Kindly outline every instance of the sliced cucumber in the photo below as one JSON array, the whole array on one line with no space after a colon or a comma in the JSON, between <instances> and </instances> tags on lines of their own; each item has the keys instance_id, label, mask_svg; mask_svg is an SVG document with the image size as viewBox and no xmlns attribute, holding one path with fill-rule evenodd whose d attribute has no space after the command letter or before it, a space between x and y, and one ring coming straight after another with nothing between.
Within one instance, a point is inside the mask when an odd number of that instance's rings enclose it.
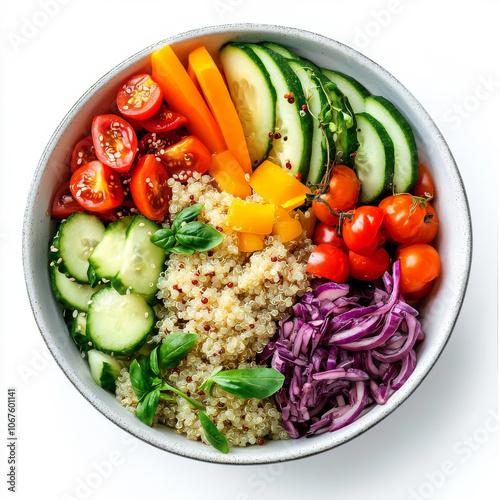
<instances>
[{"instance_id":1,"label":"sliced cucumber","mask_svg":"<svg viewBox=\"0 0 500 500\"><path fill-rule=\"evenodd\" d=\"M87 320L86 313L81 311L77 311L72 313L76 316L73 321L70 332L72 338L79 350L83 352L86 352L92 348L89 344L89 340L86 334L86 326Z\"/></svg>"},{"instance_id":2,"label":"sliced cucumber","mask_svg":"<svg viewBox=\"0 0 500 500\"><path fill-rule=\"evenodd\" d=\"M273 42L262 42L260 45L264 46L272 50L280 55L286 59L296 59L298 56L288 49L280 45Z\"/></svg>"},{"instance_id":3,"label":"sliced cucumber","mask_svg":"<svg viewBox=\"0 0 500 500\"><path fill-rule=\"evenodd\" d=\"M324 69L322 69L323 74L329 79L337 85L340 90L348 100L355 114L357 114L365 111L365 98L369 96L370 92L365 87L352 77L336 71Z\"/></svg>"},{"instance_id":4,"label":"sliced cucumber","mask_svg":"<svg viewBox=\"0 0 500 500\"><path fill-rule=\"evenodd\" d=\"M272 146L272 139L269 135L274 132L276 112L276 93L270 79L269 74L262 62L248 46L241 44L231 43L224 46L220 51L220 59L225 74L232 100L235 106L243 128L253 168L255 168L267 158Z\"/></svg>"},{"instance_id":5,"label":"sliced cucumber","mask_svg":"<svg viewBox=\"0 0 500 500\"><path fill-rule=\"evenodd\" d=\"M69 309L76 309L84 312L88 311L88 303L91 299L92 295L101 289L104 285L98 285L94 288L88 284L77 283L74 279L68 277L58 269L56 265L51 265L50 270L52 285L57 301L59 302L65 307Z\"/></svg>"},{"instance_id":6,"label":"sliced cucumber","mask_svg":"<svg viewBox=\"0 0 500 500\"><path fill-rule=\"evenodd\" d=\"M75 212L68 219L61 223L58 233L54 239L51 248L51 257L61 271L69 277L74 277L79 283L89 283L88 273L89 265L88 258L103 237L105 228L101 221L94 216L86 213Z\"/></svg>"},{"instance_id":7,"label":"sliced cucumber","mask_svg":"<svg viewBox=\"0 0 500 500\"><path fill-rule=\"evenodd\" d=\"M368 96L365 101L365 111L372 116L382 124L392 140L394 145L395 158L393 183L395 193L411 192L418 179L418 154L415 140L412 129L407 121L391 102L380 96Z\"/></svg>"},{"instance_id":8,"label":"sliced cucumber","mask_svg":"<svg viewBox=\"0 0 500 500\"><path fill-rule=\"evenodd\" d=\"M132 353L142 345L155 324L155 315L153 310L148 304L144 296L134 293L122 295L112 288L107 287L95 294L92 298L87 317L87 334L94 347L104 352L125 356Z\"/></svg>"},{"instance_id":9,"label":"sliced cucumber","mask_svg":"<svg viewBox=\"0 0 500 500\"><path fill-rule=\"evenodd\" d=\"M119 272L122 260L126 237L126 232L132 221L133 217L128 216L111 223L107 226L102 239L97 245L89 258L89 262L91 267L94 271L98 279L106 279L110 280Z\"/></svg>"},{"instance_id":10,"label":"sliced cucumber","mask_svg":"<svg viewBox=\"0 0 500 500\"><path fill-rule=\"evenodd\" d=\"M91 375L94 381L102 388L111 392L115 392L116 386L116 380L120 373L122 366L115 358L108 354L99 351L95 349L88 350L88 357Z\"/></svg>"},{"instance_id":11,"label":"sliced cucumber","mask_svg":"<svg viewBox=\"0 0 500 500\"><path fill-rule=\"evenodd\" d=\"M301 179L305 182L307 178L311 153L312 131L312 119L310 114L302 112L302 107L306 102L300 81L288 64L286 59L266 47L250 44L251 48L260 59L266 68L277 95L276 108L275 137L273 141L273 146L269 154L269 159L294 175L300 174ZM285 98L289 93L293 93L293 99Z\"/></svg>"},{"instance_id":12,"label":"sliced cucumber","mask_svg":"<svg viewBox=\"0 0 500 500\"><path fill-rule=\"evenodd\" d=\"M394 148L392 140L381 123L367 113L356 114L358 138L360 145L356 155L354 168L361 184L360 203L365 204L373 203L385 194L391 194L392 180L394 172Z\"/></svg>"},{"instance_id":13,"label":"sliced cucumber","mask_svg":"<svg viewBox=\"0 0 500 500\"><path fill-rule=\"evenodd\" d=\"M143 216L135 216L127 230L120 269L112 281L112 285L120 294L131 293L138 293L150 297L156 293L157 287L157 282L165 261L165 251L151 243L150 238L161 226Z\"/></svg>"}]
</instances>

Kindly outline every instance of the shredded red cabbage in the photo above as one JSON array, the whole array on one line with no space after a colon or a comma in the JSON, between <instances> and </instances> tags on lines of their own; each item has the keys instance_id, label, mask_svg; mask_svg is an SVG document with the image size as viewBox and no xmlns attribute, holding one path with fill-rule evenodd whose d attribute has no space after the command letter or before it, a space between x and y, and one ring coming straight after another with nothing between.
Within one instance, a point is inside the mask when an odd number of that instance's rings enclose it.
<instances>
[{"instance_id":1,"label":"shredded red cabbage","mask_svg":"<svg viewBox=\"0 0 500 500\"><path fill-rule=\"evenodd\" d=\"M353 422L368 404L385 404L390 396L403 385L413 371L416 364L415 343L425 337L417 318L418 311L407 304L399 291L400 266L398 261L393 264L393 274L385 273L381 280L381 285L371 290L350 290L349 284L323 283L304 295L300 302L293 307L293 314L281 321L277 339L269 344L261 355L264 360L272 356L271 365L285 375L284 385L275 395L276 402L281 411L284 428L293 439L339 429Z\"/></svg>"}]
</instances>

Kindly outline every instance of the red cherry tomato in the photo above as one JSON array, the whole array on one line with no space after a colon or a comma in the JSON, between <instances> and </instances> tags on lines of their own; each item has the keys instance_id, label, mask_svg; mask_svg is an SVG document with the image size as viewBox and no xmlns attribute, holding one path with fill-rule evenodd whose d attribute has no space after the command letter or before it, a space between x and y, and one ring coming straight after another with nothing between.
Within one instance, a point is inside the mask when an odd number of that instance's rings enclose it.
<instances>
[{"instance_id":1,"label":"red cherry tomato","mask_svg":"<svg viewBox=\"0 0 500 500\"><path fill-rule=\"evenodd\" d=\"M202 174L208 170L211 164L211 154L204 144L195 136L187 136L177 143L165 149L163 153L160 152L158 156L163 164L167 169L170 175L183 173L189 177L195 172Z\"/></svg>"},{"instance_id":2,"label":"red cherry tomato","mask_svg":"<svg viewBox=\"0 0 500 500\"><path fill-rule=\"evenodd\" d=\"M326 244L319 244L314 250L310 256L307 264L306 271L316 276L328 279L340 283L345 282L349 276L349 261L346 254L336 247Z\"/></svg>"},{"instance_id":3,"label":"red cherry tomato","mask_svg":"<svg viewBox=\"0 0 500 500\"><path fill-rule=\"evenodd\" d=\"M332 170L331 177L329 183L329 190L320 196L322 201L313 201L312 206L314 213L318 219L326 224L331 225L335 225L335 217L330 211L347 211L355 207L358 200L360 188L360 183L354 171L346 166L342 165L337 165Z\"/></svg>"},{"instance_id":4,"label":"red cherry tomato","mask_svg":"<svg viewBox=\"0 0 500 500\"><path fill-rule=\"evenodd\" d=\"M72 155L71 164L71 168L72 172L76 171L80 167L92 161L97 160L93 143L92 136L87 136L79 141L74 148Z\"/></svg>"},{"instance_id":5,"label":"red cherry tomato","mask_svg":"<svg viewBox=\"0 0 500 500\"><path fill-rule=\"evenodd\" d=\"M152 117L146 120L141 121L141 125L149 132L164 132L176 129L185 125L188 123L186 118L180 114L170 110L164 105L162 105L157 113Z\"/></svg>"},{"instance_id":6,"label":"red cherry tomato","mask_svg":"<svg viewBox=\"0 0 500 500\"><path fill-rule=\"evenodd\" d=\"M154 116L161 107L163 99L163 93L161 88L152 78L149 74L139 74L131 77L125 82L119 91L117 97L117 105L120 113L135 120L145 120Z\"/></svg>"},{"instance_id":7,"label":"red cherry tomato","mask_svg":"<svg viewBox=\"0 0 500 500\"><path fill-rule=\"evenodd\" d=\"M425 297L429 294L433 287L434 281L429 281L431 282L426 283L419 289L414 292L404 294L404 297L407 302L412 301L410 302L415 303L417 302L421 299Z\"/></svg>"},{"instance_id":8,"label":"red cherry tomato","mask_svg":"<svg viewBox=\"0 0 500 500\"><path fill-rule=\"evenodd\" d=\"M419 244L402 245L397 248L395 256L395 260L400 260L401 270L400 291L404 294L414 293L419 291L428 283L438 277L440 273L441 263L439 255L435 248L427 244L417 243Z\"/></svg>"},{"instance_id":9,"label":"red cherry tomato","mask_svg":"<svg viewBox=\"0 0 500 500\"><path fill-rule=\"evenodd\" d=\"M313 243L317 245L322 244L328 244L334 246L338 248L347 254L349 251L343 239L337 235L336 228L320 222L317 226L314 232L313 237ZM338 223L338 217L337 219L337 225Z\"/></svg>"},{"instance_id":10,"label":"red cherry tomato","mask_svg":"<svg viewBox=\"0 0 500 500\"><path fill-rule=\"evenodd\" d=\"M403 243L428 243L432 241L436 235L439 225L439 219L434 209L429 202L421 198L417 198L407 194L388 196L380 202L379 207L385 212L384 227L391 239L396 242Z\"/></svg>"},{"instance_id":11,"label":"red cherry tomato","mask_svg":"<svg viewBox=\"0 0 500 500\"><path fill-rule=\"evenodd\" d=\"M63 219L69 217L74 211L81 212L85 210L75 199L70 190L70 183L65 181L56 192L53 199L51 214L52 218L58 218Z\"/></svg>"},{"instance_id":12,"label":"red cherry tomato","mask_svg":"<svg viewBox=\"0 0 500 500\"><path fill-rule=\"evenodd\" d=\"M121 205L124 197L122 186L119 176L113 169L99 161L93 161L83 166L73 173L70 182L70 189L72 194L81 206L90 211L101 212L108 211Z\"/></svg>"},{"instance_id":13,"label":"red cherry tomato","mask_svg":"<svg viewBox=\"0 0 500 500\"><path fill-rule=\"evenodd\" d=\"M345 218L343 222L342 232L345 243L349 249L356 253L363 255L372 255L384 240L381 231L381 226L384 219L384 212L379 208L372 206L361 206L354 211L352 218Z\"/></svg>"},{"instance_id":14,"label":"red cherry tomato","mask_svg":"<svg viewBox=\"0 0 500 500\"><path fill-rule=\"evenodd\" d=\"M127 172L132 165L137 149L137 138L134 130L131 125L122 118L116 115L99 115L94 118L92 125L92 136L97 158L103 163L119 172Z\"/></svg>"},{"instance_id":15,"label":"red cherry tomato","mask_svg":"<svg viewBox=\"0 0 500 500\"><path fill-rule=\"evenodd\" d=\"M417 182L413 190L413 194L416 196L426 198L433 198L434 194L434 186L430 175L426 167L421 163L419 163L419 174Z\"/></svg>"},{"instance_id":16,"label":"red cherry tomato","mask_svg":"<svg viewBox=\"0 0 500 500\"><path fill-rule=\"evenodd\" d=\"M168 131L166 132L154 132L145 134L139 142L139 146L138 155L153 154L159 157L162 150L164 150L180 141L183 137L176 131Z\"/></svg>"},{"instance_id":17,"label":"red cherry tomato","mask_svg":"<svg viewBox=\"0 0 500 500\"><path fill-rule=\"evenodd\" d=\"M144 155L133 170L130 185L133 200L140 212L148 218L154 220L159 220L163 218L168 211L169 203L171 196L171 190L168 184L168 174L165 168L160 161L158 161L154 155Z\"/></svg>"},{"instance_id":18,"label":"red cherry tomato","mask_svg":"<svg viewBox=\"0 0 500 500\"><path fill-rule=\"evenodd\" d=\"M377 279L390 269L391 262L388 252L383 248L379 248L372 254L368 256L361 255L351 251L349 251L349 262L350 276L355 279L365 281L369 281Z\"/></svg>"}]
</instances>

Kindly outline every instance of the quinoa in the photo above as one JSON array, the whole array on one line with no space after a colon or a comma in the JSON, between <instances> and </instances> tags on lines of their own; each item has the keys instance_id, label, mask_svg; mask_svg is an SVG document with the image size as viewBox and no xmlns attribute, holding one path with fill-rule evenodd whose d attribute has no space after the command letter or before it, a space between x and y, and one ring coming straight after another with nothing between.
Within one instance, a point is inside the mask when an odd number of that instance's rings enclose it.
<instances>
[{"instance_id":1,"label":"quinoa","mask_svg":"<svg viewBox=\"0 0 500 500\"><path fill-rule=\"evenodd\" d=\"M198 341L177 369L169 371L165 376L168 382L206 406L206 413L232 445L244 446L248 444L261 443L263 439L286 439L288 435L281 425L281 416L272 400L241 399L216 387L211 398L197 389L215 368L222 365L225 369L250 368L257 366L256 357L274 335L279 321L288 314L291 306L311 287L305 265L314 247L304 233L293 241L282 243L278 236L266 236L263 251L244 253L238 251L238 234L226 226L226 216L234 196L214 188L211 177L196 175L183 183L169 178L172 191L169 219L164 224L166 228L182 208L198 202L203 204L203 209L198 219L223 232L224 240L219 246L208 252L196 252L192 255L169 254L166 271L160 275L157 294L160 304L156 309L158 334L150 340L155 345L170 333L198 333ZM154 419L195 440L205 440L196 412L180 397L178 403L160 404ZM138 402L132 388L127 370L123 369L117 382L116 396L121 403L133 412ZM255 193L247 200L262 202Z\"/></svg>"}]
</instances>

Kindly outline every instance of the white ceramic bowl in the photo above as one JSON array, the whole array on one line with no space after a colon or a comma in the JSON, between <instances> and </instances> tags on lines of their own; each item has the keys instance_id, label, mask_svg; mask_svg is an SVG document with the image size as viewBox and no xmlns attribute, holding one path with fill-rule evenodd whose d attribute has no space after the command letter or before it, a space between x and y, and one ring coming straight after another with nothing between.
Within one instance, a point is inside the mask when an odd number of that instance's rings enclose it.
<instances>
[{"instance_id":1,"label":"white ceramic bowl","mask_svg":"<svg viewBox=\"0 0 500 500\"><path fill-rule=\"evenodd\" d=\"M92 86L70 110L52 136L41 158L33 180L25 212L23 240L23 259L27 289L35 318L49 349L59 365L81 394L97 409L116 424L141 439L162 449L184 456L212 462L238 464L270 463L304 457L333 448L355 437L376 424L398 407L417 387L435 363L449 338L459 313L466 289L470 266L472 247L471 221L465 192L458 169L443 137L427 113L412 95L388 72L353 49L317 34L279 26L239 24L199 29L164 40L141 51L113 69ZM188 52L203 43L209 50L215 50L228 41L272 41L286 46L320 66L345 72L360 81L374 94L384 96L393 102L413 127L421 158L431 171L438 193L434 204L441 222L436 244L442 259L442 273L432 293L422 308L422 326L428 337L417 350L418 362L414 372L402 388L395 393L384 406L376 406L346 428L309 439L269 442L264 446L233 448L226 456L199 442L193 442L165 427L149 428L117 403L113 395L104 391L92 381L87 364L70 340L61 312L52 292L47 265L49 243L54 231L54 224L47 215L55 189L67 175L70 156L74 145L79 138L88 133L93 116L108 111L120 85L126 77L148 67L150 53L166 44L172 44L185 63Z\"/></svg>"}]
</instances>

